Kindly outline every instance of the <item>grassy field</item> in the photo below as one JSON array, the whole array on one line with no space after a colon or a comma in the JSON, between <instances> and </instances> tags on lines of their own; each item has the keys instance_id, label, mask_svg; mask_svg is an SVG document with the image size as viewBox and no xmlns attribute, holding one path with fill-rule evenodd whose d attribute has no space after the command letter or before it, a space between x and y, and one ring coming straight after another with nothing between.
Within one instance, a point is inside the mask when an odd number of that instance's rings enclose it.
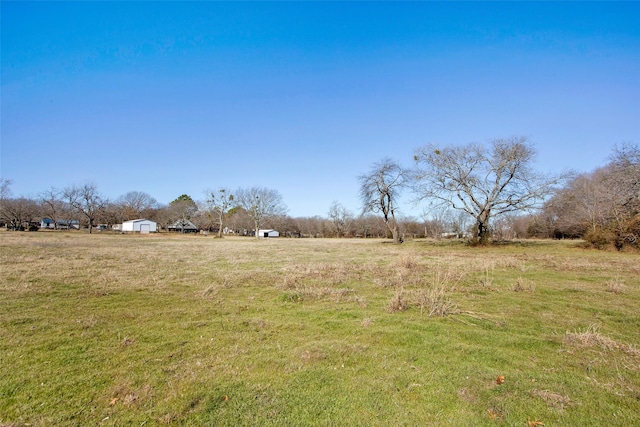
<instances>
[{"instance_id":1,"label":"grassy field","mask_svg":"<svg viewBox=\"0 0 640 427\"><path fill-rule=\"evenodd\" d=\"M332 426L358 425L513 426L621 426L640 425L640 256L581 249L576 242L517 242L489 248L470 248L454 242L413 241L397 246L378 240L262 239L191 236L0 232L0 426L98 425L309 425Z\"/></svg>"}]
</instances>

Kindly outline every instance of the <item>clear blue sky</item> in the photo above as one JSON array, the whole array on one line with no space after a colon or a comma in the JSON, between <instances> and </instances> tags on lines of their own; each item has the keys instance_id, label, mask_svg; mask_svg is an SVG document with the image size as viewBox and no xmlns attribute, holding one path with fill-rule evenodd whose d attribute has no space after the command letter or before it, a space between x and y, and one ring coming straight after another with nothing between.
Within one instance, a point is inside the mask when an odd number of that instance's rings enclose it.
<instances>
[{"instance_id":1,"label":"clear blue sky","mask_svg":"<svg viewBox=\"0 0 640 427\"><path fill-rule=\"evenodd\" d=\"M263 186L280 191L292 216L326 215L333 199L357 213L359 208L357 176L367 171L374 162L388 156L410 167L414 149L428 143L463 144L516 135L528 136L538 149L538 168L549 173L569 169L588 172L604 164L614 144L640 141L640 3L473 2L365 3L68 2L1 2L1 117L0 176L13 181L13 195L35 196L45 189L93 181L107 198L115 198L130 191L145 191L164 204L185 193L202 200L205 188ZM421 211L406 202L405 213Z\"/></svg>"}]
</instances>

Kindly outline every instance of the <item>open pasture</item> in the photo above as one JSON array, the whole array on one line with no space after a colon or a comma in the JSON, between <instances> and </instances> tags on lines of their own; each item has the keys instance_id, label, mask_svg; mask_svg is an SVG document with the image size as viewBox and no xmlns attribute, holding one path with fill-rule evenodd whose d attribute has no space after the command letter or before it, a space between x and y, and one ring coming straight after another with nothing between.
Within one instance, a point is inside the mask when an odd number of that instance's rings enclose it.
<instances>
[{"instance_id":1,"label":"open pasture","mask_svg":"<svg viewBox=\"0 0 640 427\"><path fill-rule=\"evenodd\" d=\"M70 232L0 233L0 426L96 425L332 425L555 426L638 425L640 421L640 259L638 255L581 249L576 242L529 241L475 249L456 242L413 241L397 246L379 240L214 238L209 236L83 234Z\"/></svg>"}]
</instances>

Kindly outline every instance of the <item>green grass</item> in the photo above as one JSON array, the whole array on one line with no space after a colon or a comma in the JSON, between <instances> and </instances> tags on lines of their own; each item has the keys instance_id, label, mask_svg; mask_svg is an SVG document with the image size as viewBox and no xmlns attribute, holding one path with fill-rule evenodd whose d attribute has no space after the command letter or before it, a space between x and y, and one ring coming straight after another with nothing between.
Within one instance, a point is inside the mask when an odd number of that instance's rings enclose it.
<instances>
[{"instance_id":1,"label":"green grass","mask_svg":"<svg viewBox=\"0 0 640 427\"><path fill-rule=\"evenodd\" d=\"M297 239L262 240L195 236L145 236L43 232L31 233L0 232L0 426L90 425L418 425L517 426L540 420L545 425L638 425L640 421L640 259L637 254L583 250L574 242L527 241L487 248L470 248L455 242L411 241L397 247L379 240ZM436 294L446 304L440 315L428 316ZM497 384L496 377L505 376L504 384Z\"/></svg>"}]
</instances>

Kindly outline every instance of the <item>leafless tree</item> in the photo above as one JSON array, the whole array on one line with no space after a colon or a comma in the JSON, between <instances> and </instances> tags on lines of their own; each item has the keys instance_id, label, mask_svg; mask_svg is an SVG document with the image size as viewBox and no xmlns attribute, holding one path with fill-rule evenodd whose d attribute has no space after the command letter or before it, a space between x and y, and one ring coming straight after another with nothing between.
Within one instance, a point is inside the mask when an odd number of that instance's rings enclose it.
<instances>
[{"instance_id":1,"label":"leafless tree","mask_svg":"<svg viewBox=\"0 0 640 427\"><path fill-rule=\"evenodd\" d=\"M349 227L353 219L353 214L338 202L337 201L333 201L330 206L328 214L329 218L333 227L335 233L338 238L348 233Z\"/></svg>"},{"instance_id":2,"label":"leafless tree","mask_svg":"<svg viewBox=\"0 0 640 427\"><path fill-rule=\"evenodd\" d=\"M258 237L258 231L268 219L286 214L287 209L279 192L278 191L262 187L251 187L249 188L241 188L236 191L236 198L238 205L242 207L251 218L253 222L256 237Z\"/></svg>"},{"instance_id":3,"label":"leafless tree","mask_svg":"<svg viewBox=\"0 0 640 427\"><path fill-rule=\"evenodd\" d=\"M568 175L546 176L536 172L530 167L536 151L524 136L504 139L494 139L488 148L477 144L439 148L434 145L429 145L417 150L414 157L416 164L414 183L416 192L421 199L426 199L464 211L474 218L476 225L475 239L482 244L487 243L490 235L490 223L493 218L508 213L538 208L541 204Z\"/></svg>"},{"instance_id":4,"label":"leafless tree","mask_svg":"<svg viewBox=\"0 0 640 427\"><path fill-rule=\"evenodd\" d=\"M17 198L6 198L2 200L2 207L0 210L0 222L5 223L10 230L24 230L29 229L31 225L39 219L40 215L40 208L37 202L33 199L22 197Z\"/></svg>"},{"instance_id":5,"label":"leafless tree","mask_svg":"<svg viewBox=\"0 0 640 427\"><path fill-rule=\"evenodd\" d=\"M314 217L297 218L296 221L299 227L301 235L307 237L324 237L328 232L328 220L320 216L312 216Z\"/></svg>"},{"instance_id":6,"label":"leafless tree","mask_svg":"<svg viewBox=\"0 0 640 427\"><path fill-rule=\"evenodd\" d=\"M218 237L222 237L225 220L229 211L234 205L235 196L226 188L220 188L216 190L207 190L207 204L211 212L217 223L218 229Z\"/></svg>"},{"instance_id":7,"label":"leafless tree","mask_svg":"<svg viewBox=\"0 0 640 427\"><path fill-rule=\"evenodd\" d=\"M148 217L151 212L159 206L157 200L147 193L140 191L131 191L121 196L116 200L116 204L120 207L122 219L127 220L138 219Z\"/></svg>"},{"instance_id":8,"label":"leafless tree","mask_svg":"<svg viewBox=\"0 0 640 427\"><path fill-rule=\"evenodd\" d=\"M44 215L52 220L54 229L58 229L58 224L64 214L68 212L68 205L63 199L63 192L53 187L40 193L40 201L43 209L42 210L43 215Z\"/></svg>"},{"instance_id":9,"label":"leafless tree","mask_svg":"<svg viewBox=\"0 0 640 427\"><path fill-rule=\"evenodd\" d=\"M429 209L424 211L422 217L425 222L425 236L440 240L447 232L451 231L449 228L452 218L452 211L446 206L433 206Z\"/></svg>"},{"instance_id":10,"label":"leafless tree","mask_svg":"<svg viewBox=\"0 0 640 427\"><path fill-rule=\"evenodd\" d=\"M406 173L402 167L396 162L388 158L386 158L374 164L370 171L366 174L359 176L360 188L360 197L363 204L363 212L381 213L385 224L392 235L394 243L398 244L402 242L396 217L396 201L406 184Z\"/></svg>"},{"instance_id":11,"label":"leafless tree","mask_svg":"<svg viewBox=\"0 0 640 427\"><path fill-rule=\"evenodd\" d=\"M610 193L615 197L614 205L619 207L617 214L626 217L632 216L640 213L640 146L635 144L625 143L620 146L615 146L613 154L611 158L610 172L605 179L606 186L610 189Z\"/></svg>"},{"instance_id":12,"label":"leafless tree","mask_svg":"<svg viewBox=\"0 0 640 427\"><path fill-rule=\"evenodd\" d=\"M71 207L85 218L88 225L89 233L91 233L97 219L103 212L108 202L99 192L97 186L93 183L86 183L80 186L76 185L63 189L63 196Z\"/></svg>"},{"instance_id":13,"label":"leafless tree","mask_svg":"<svg viewBox=\"0 0 640 427\"><path fill-rule=\"evenodd\" d=\"M2 178L0 178L0 200L8 199L11 195L11 191L10 187L12 183L12 181L8 179Z\"/></svg>"},{"instance_id":14,"label":"leafless tree","mask_svg":"<svg viewBox=\"0 0 640 427\"><path fill-rule=\"evenodd\" d=\"M383 218L369 213L363 213L353 221L353 227L357 237L370 238L375 237L377 238L386 236L388 233L388 229L384 222Z\"/></svg>"},{"instance_id":15,"label":"leafless tree","mask_svg":"<svg viewBox=\"0 0 640 427\"><path fill-rule=\"evenodd\" d=\"M613 245L620 250L623 246L640 247L640 149L637 145L625 144L621 147L616 147L610 163L592 172L579 175L567 183L568 184L544 205L543 218L536 219L538 223L545 224L553 236L581 237L598 247Z\"/></svg>"},{"instance_id":16,"label":"leafless tree","mask_svg":"<svg viewBox=\"0 0 640 427\"><path fill-rule=\"evenodd\" d=\"M6 225L8 224L7 217L5 213L6 207L7 202L11 196L11 187L12 181L4 178L0 178L0 224Z\"/></svg>"}]
</instances>

